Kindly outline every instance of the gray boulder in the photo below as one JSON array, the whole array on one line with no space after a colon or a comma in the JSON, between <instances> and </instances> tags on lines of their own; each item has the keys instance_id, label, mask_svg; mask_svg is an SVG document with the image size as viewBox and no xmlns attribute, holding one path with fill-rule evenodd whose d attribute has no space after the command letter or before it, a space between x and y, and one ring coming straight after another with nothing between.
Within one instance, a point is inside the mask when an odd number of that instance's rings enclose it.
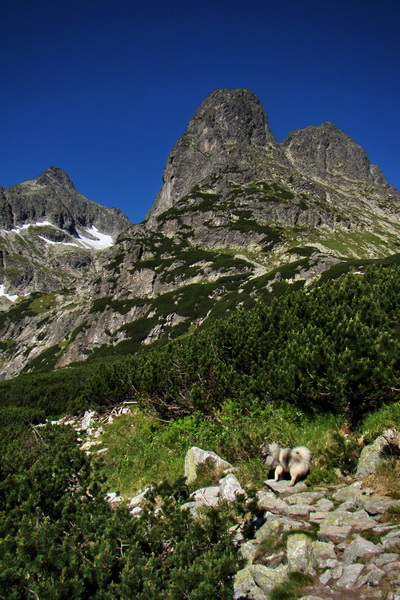
<instances>
[{"instance_id":1,"label":"gray boulder","mask_svg":"<svg viewBox=\"0 0 400 600\"><path fill-rule=\"evenodd\" d=\"M217 470L223 471L232 468L232 465L218 456L215 452L203 450L197 447L193 447L188 450L185 459L184 471L187 483L191 483L197 478L197 470L200 465L210 464Z\"/></svg>"},{"instance_id":2,"label":"gray boulder","mask_svg":"<svg viewBox=\"0 0 400 600\"><path fill-rule=\"evenodd\" d=\"M362 477L370 474L374 472L379 464L387 453L390 453L390 449L391 443L398 439L399 434L398 434L397 430L392 428L385 431L371 444L363 448L359 459L356 473L356 477Z\"/></svg>"},{"instance_id":3,"label":"gray boulder","mask_svg":"<svg viewBox=\"0 0 400 600\"><path fill-rule=\"evenodd\" d=\"M300 572L312 575L316 574L313 567L312 541L310 537L301 533L296 533L288 537L287 544L287 559L289 572Z\"/></svg>"},{"instance_id":4,"label":"gray boulder","mask_svg":"<svg viewBox=\"0 0 400 600\"><path fill-rule=\"evenodd\" d=\"M219 492L221 500L226 500L232 502L236 499L238 495L245 495L245 492L235 475L231 473L225 477L220 480L219 484Z\"/></svg>"}]
</instances>

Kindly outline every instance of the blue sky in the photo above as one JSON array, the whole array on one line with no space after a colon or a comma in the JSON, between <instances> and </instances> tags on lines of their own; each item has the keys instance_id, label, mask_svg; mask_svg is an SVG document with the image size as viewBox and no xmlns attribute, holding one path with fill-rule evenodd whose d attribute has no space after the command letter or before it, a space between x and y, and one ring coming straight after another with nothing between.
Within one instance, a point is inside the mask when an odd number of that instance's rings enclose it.
<instances>
[{"instance_id":1,"label":"blue sky","mask_svg":"<svg viewBox=\"0 0 400 600\"><path fill-rule=\"evenodd\" d=\"M120 0L17 0L13 2L0 1L1 42L0 61L0 185L6 187L37 176L52 164L66 171L79 191L90 199L107 206L118 206L134 223L143 220L161 186L164 166L168 155L196 108L211 91L220 88L249 88L257 94L266 109L274 136L281 142L290 131L330 120L354 138L367 152L372 163L378 164L389 181L400 190L400 67L400 4L395 1L252 0L154 1L141 2Z\"/></svg>"}]
</instances>

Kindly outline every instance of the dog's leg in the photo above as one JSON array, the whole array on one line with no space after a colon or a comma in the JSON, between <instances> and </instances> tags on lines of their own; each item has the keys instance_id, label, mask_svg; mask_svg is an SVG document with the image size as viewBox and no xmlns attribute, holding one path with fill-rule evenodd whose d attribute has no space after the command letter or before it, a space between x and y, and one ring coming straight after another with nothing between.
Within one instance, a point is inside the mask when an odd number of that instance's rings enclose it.
<instances>
[{"instance_id":1,"label":"dog's leg","mask_svg":"<svg viewBox=\"0 0 400 600\"><path fill-rule=\"evenodd\" d=\"M291 480L289 484L290 487L294 486L296 484L297 478L297 474L293 475L292 474Z\"/></svg>"},{"instance_id":2,"label":"dog's leg","mask_svg":"<svg viewBox=\"0 0 400 600\"><path fill-rule=\"evenodd\" d=\"M275 470L275 481L279 481L282 474L283 474L284 470L284 468L280 465L278 465Z\"/></svg>"}]
</instances>

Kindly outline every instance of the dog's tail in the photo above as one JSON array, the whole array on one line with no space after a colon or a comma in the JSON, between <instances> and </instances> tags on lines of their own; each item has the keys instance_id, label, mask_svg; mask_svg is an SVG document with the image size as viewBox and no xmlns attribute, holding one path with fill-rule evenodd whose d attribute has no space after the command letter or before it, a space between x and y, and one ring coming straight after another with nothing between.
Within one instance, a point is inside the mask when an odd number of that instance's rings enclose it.
<instances>
[{"instance_id":1,"label":"dog's tail","mask_svg":"<svg viewBox=\"0 0 400 600\"><path fill-rule=\"evenodd\" d=\"M296 462L300 462L304 464L305 467L306 465L308 470L311 458L311 453L309 449L307 447L303 446L299 446L292 449L291 454L291 458L295 460Z\"/></svg>"}]
</instances>

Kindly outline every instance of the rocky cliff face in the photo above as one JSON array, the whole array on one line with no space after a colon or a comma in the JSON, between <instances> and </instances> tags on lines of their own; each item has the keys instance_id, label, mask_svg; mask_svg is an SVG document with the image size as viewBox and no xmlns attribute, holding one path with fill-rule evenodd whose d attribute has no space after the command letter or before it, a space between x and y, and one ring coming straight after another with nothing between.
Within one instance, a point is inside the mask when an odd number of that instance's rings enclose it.
<instances>
[{"instance_id":1,"label":"rocky cliff face","mask_svg":"<svg viewBox=\"0 0 400 600\"><path fill-rule=\"evenodd\" d=\"M74 285L76 281L89 276L98 269L96 250L111 246L119 233L130 225L129 220L117 209L108 209L87 199L77 192L71 180L61 169L52 166L37 178L9 188L0 188L0 284L10 297L31 292L48 292Z\"/></svg>"},{"instance_id":2,"label":"rocky cliff face","mask_svg":"<svg viewBox=\"0 0 400 600\"><path fill-rule=\"evenodd\" d=\"M118 211L102 209L81 196L64 173L52 167L37 179L0 192L0 202L3 279L6 289L14 293L36 292L41 297L28 297L0 314L0 326L3 338L3 376L9 377L23 370L48 368L110 354L127 354L162 337L176 337L192 327L243 305L308 285L323 273L326 279L371 260L397 254L400 229L400 195L386 180L377 167L371 165L363 149L331 123L293 132L279 145L273 137L265 111L254 94L247 90L216 90L201 104L168 157L161 190L144 223L126 228L127 221ZM100 232L116 240L113 246L99 253L93 252L93 237L101 237ZM27 243L32 260L25 261Z\"/></svg>"},{"instance_id":3,"label":"rocky cliff face","mask_svg":"<svg viewBox=\"0 0 400 600\"><path fill-rule=\"evenodd\" d=\"M1 227L8 231L16 227L46 221L75 237L79 238L79 230L95 227L99 230L115 237L124 229L130 225L129 220L116 208L108 209L94 202L88 200L77 191L66 173L56 167L51 167L35 179L27 181L10 188L0 188L0 219Z\"/></svg>"}]
</instances>

